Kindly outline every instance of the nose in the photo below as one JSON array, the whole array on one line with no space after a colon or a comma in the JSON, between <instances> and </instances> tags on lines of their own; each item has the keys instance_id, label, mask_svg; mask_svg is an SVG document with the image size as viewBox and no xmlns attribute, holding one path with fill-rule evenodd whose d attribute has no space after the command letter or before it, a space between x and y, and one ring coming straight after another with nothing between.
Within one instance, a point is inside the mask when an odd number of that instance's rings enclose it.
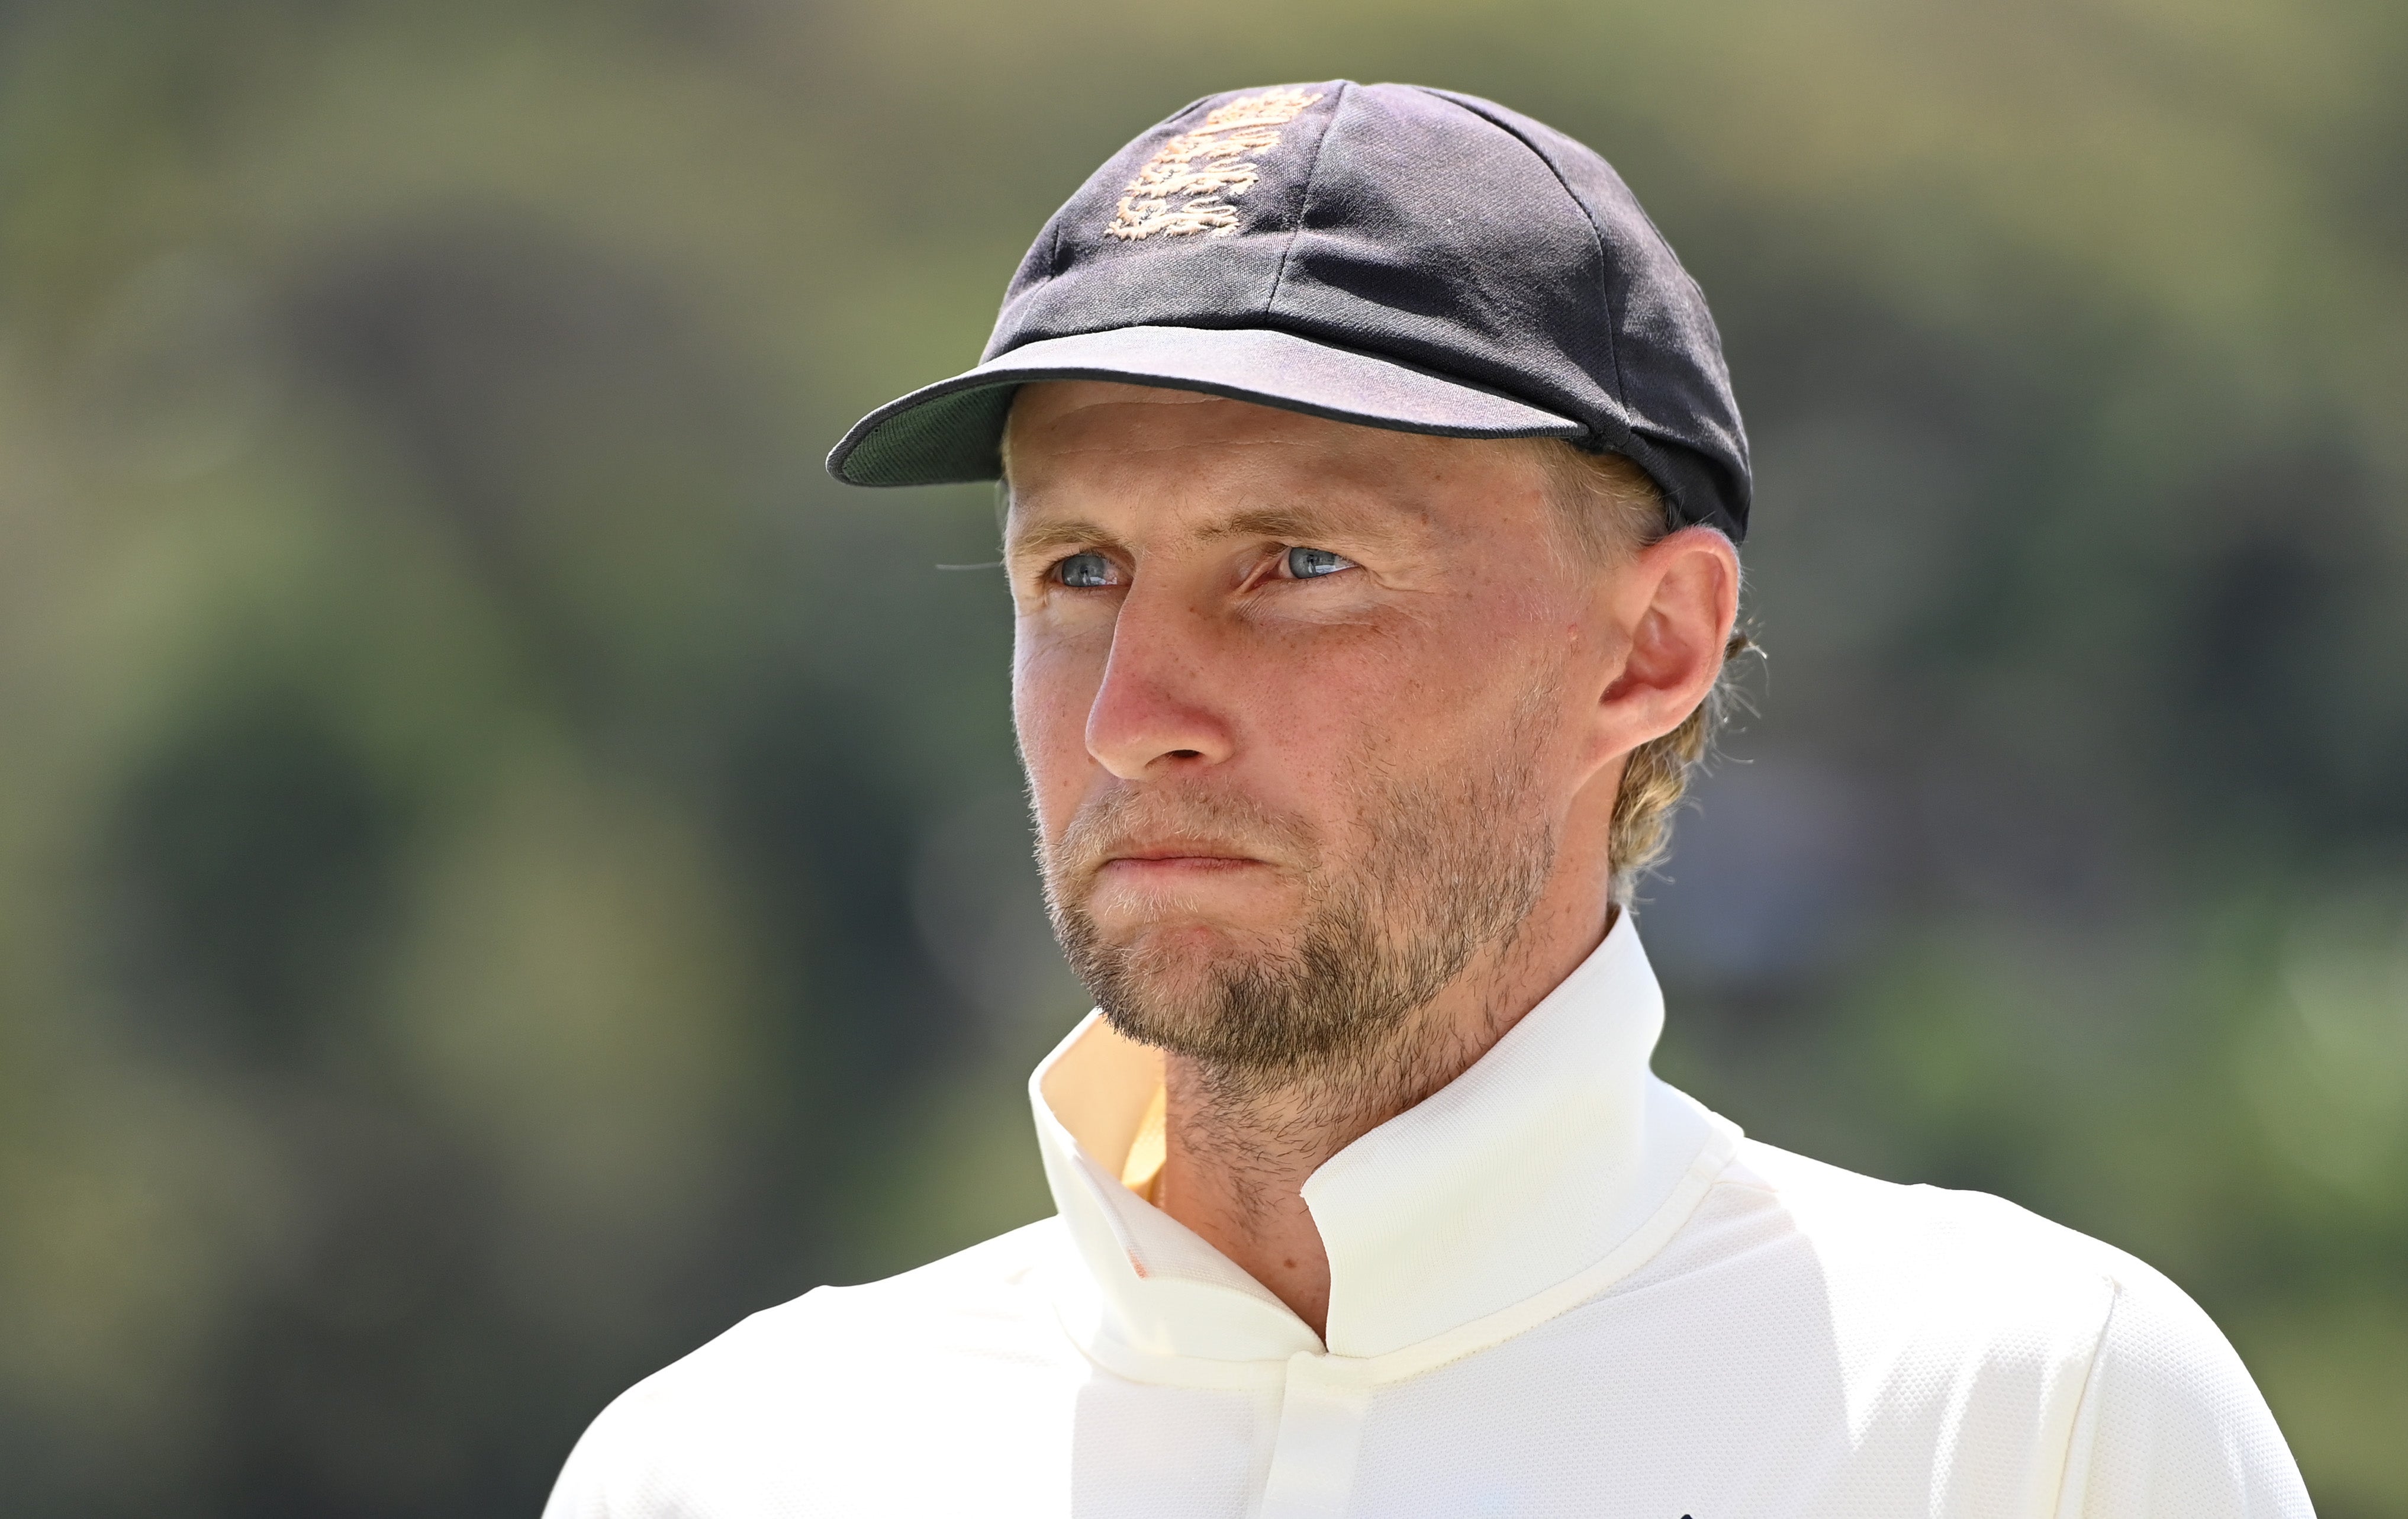
<instances>
[{"instance_id":1,"label":"nose","mask_svg":"<svg viewBox=\"0 0 2408 1519\"><path fill-rule=\"evenodd\" d=\"M1227 760L1234 752L1234 729L1211 681L1211 632L1209 619L1168 587L1149 589L1141 577L1124 599L1116 619L1106 667L1088 716L1084 740L1090 755L1118 780L1159 779L1168 771L1214 765Z\"/></svg>"}]
</instances>

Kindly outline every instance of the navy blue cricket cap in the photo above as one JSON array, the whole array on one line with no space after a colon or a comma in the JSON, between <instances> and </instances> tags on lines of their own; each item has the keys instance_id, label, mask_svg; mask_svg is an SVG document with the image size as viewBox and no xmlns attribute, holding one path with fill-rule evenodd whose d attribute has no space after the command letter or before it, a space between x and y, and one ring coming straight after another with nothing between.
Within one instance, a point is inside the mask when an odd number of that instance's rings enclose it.
<instances>
[{"instance_id":1,"label":"navy blue cricket cap","mask_svg":"<svg viewBox=\"0 0 2408 1519\"><path fill-rule=\"evenodd\" d=\"M1463 437L1551 437L1630 457L1662 490L1676 523L1707 523L1743 537L1751 495L1747 447L1716 332L1702 295L1612 167L1580 142L1484 99L1419 87L1336 81L1221 93L1195 103L1128 144L1048 221L1014 278L979 366L886 404L855 424L829 455L830 473L855 485L905 485L997 479L1002 431L1017 386L1044 380L1103 380L1198 391L1365 425Z\"/></svg>"}]
</instances>

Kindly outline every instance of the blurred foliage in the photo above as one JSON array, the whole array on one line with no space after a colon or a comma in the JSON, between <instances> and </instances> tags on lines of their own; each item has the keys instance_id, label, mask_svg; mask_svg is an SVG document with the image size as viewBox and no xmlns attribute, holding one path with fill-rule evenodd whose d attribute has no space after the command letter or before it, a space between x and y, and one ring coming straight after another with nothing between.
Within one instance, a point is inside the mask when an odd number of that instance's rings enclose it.
<instances>
[{"instance_id":1,"label":"blurred foliage","mask_svg":"<svg viewBox=\"0 0 2408 1519\"><path fill-rule=\"evenodd\" d=\"M757 1307L945 1251L1042 1211L1020 1079L1080 1005L1044 939L1018 813L1005 691L1007 617L993 550L982 492L843 493L817 459L860 410L971 360L1024 242L1092 165L1144 124L1207 91L1303 78L1413 79L1496 95L1614 158L1715 300L1761 460L1753 607L1774 659L1644 915L1675 1009L1663 1068L1764 1138L1888 1177L1990 1188L2152 1259L2215 1312L2261 1379L2329 1519L2408 1512L2408 10L2372 1L2035 0L2022 5L1227 2L1216 7L667 0L374 6L276 0L19 1L0 8L0 1454L15 1514L528 1514L582 1423L616 1390Z\"/></svg>"}]
</instances>

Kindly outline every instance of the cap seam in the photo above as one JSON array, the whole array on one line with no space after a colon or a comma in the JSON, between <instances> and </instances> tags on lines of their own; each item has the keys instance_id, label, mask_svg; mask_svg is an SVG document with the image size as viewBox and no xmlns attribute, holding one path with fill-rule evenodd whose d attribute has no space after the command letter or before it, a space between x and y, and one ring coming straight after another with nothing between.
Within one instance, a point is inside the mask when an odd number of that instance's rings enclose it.
<instances>
[{"instance_id":1,"label":"cap seam","mask_svg":"<svg viewBox=\"0 0 2408 1519\"><path fill-rule=\"evenodd\" d=\"M1589 227L1598 256L1599 278L1598 293L1605 313L1604 335L1613 373L1616 403L1627 409L1628 391L1622 369L1615 313L1607 280L1613 265L1594 211L1570 183L1550 154L1512 124L1487 114L1451 93L1415 85L1426 94L1445 101L1512 136L1541 163L1580 213L1584 224Z\"/></svg>"},{"instance_id":2,"label":"cap seam","mask_svg":"<svg viewBox=\"0 0 2408 1519\"><path fill-rule=\"evenodd\" d=\"M1296 243L1300 237L1303 225L1311 210L1312 193L1328 136L1335 127L1337 115L1343 107L1354 82L1340 79L1329 120L1315 141L1313 154L1299 197L1297 211L1286 243L1283 248L1270 287L1260 312L1265 320L1269 319L1275 307Z\"/></svg>"}]
</instances>

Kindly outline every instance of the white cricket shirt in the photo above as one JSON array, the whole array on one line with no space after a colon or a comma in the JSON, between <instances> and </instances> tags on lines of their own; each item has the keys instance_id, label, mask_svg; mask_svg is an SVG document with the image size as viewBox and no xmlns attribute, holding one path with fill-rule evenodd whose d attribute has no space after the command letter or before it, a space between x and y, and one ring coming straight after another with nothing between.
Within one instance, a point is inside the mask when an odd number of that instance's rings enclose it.
<instances>
[{"instance_id":1,"label":"white cricket shirt","mask_svg":"<svg viewBox=\"0 0 2408 1519\"><path fill-rule=\"evenodd\" d=\"M1579 1515L1585 1519L2213 1518L2311 1514L2294 1463L2256 1387L2221 1334L2177 1287L2136 1259L1987 1196L1882 1183L1757 1144L1650 1073L1662 999L1627 915L1585 963L1457 1081L1332 1157L1304 1188L1332 1266L1326 1343L1265 1288L1120 1180L1161 1082L1159 1057L1089 1017L1031 1080L1040 1150L1060 1214L917 1270L867 1286L821 1289L752 1318L611 1403L569 1457L546 1519L817 1519L821 1516L1039 1515L1098 1519L1385 1519Z\"/></svg>"}]
</instances>

